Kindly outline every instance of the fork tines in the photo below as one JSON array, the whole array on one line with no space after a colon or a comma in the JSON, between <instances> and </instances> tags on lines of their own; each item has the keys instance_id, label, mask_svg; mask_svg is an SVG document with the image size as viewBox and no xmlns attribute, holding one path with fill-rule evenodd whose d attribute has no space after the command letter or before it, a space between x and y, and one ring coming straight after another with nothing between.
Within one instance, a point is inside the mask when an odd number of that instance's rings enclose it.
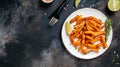
<instances>
[{"instance_id":1,"label":"fork tines","mask_svg":"<svg viewBox=\"0 0 120 67\"><path fill-rule=\"evenodd\" d=\"M54 24L59 20L57 18L53 17L52 17L49 23L50 26L54 26Z\"/></svg>"}]
</instances>

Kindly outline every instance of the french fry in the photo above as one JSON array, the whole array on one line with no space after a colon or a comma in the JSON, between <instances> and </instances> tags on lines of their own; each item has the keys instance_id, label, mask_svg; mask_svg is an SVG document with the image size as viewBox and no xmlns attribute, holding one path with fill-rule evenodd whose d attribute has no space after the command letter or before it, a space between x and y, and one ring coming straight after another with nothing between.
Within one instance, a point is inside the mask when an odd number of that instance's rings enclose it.
<instances>
[{"instance_id":1,"label":"french fry","mask_svg":"<svg viewBox=\"0 0 120 67\"><path fill-rule=\"evenodd\" d=\"M71 18L70 23L72 23L76 21L81 19L82 17L82 15L79 15L75 16L72 20Z\"/></svg>"},{"instance_id":2,"label":"french fry","mask_svg":"<svg viewBox=\"0 0 120 67\"><path fill-rule=\"evenodd\" d=\"M97 26L97 23L96 22L92 20L88 20L90 24L94 25L92 26Z\"/></svg>"},{"instance_id":3,"label":"french fry","mask_svg":"<svg viewBox=\"0 0 120 67\"><path fill-rule=\"evenodd\" d=\"M83 39L78 39L74 42L78 45L76 46L80 46L81 44L81 40Z\"/></svg>"},{"instance_id":4,"label":"french fry","mask_svg":"<svg viewBox=\"0 0 120 67\"><path fill-rule=\"evenodd\" d=\"M100 37L95 37L94 39L90 41L90 43L94 43L100 41Z\"/></svg>"},{"instance_id":5,"label":"french fry","mask_svg":"<svg viewBox=\"0 0 120 67\"><path fill-rule=\"evenodd\" d=\"M74 40L74 38L71 33L69 37L70 39L70 40L74 47L75 46L76 48L77 45Z\"/></svg>"},{"instance_id":6,"label":"french fry","mask_svg":"<svg viewBox=\"0 0 120 67\"><path fill-rule=\"evenodd\" d=\"M83 31L82 36L82 44L85 44L85 35Z\"/></svg>"},{"instance_id":7,"label":"french fry","mask_svg":"<svg viewBox=\"0 0 120 67\"><path fill-rule=\"evenodd\" d=\"M70 20L70 23L72 23L76 21L76 20L75 16L74 18Z\"/></svg>"},{"instance_id":8,"label":"french fry","mask_svg":"<svg viewBox=\"0 0 120 67\"><path fill-rule=\"evenodd\" d=\"M105 36L101 36L101 39L102 45L105 49L106 48L108 47L105 40Z\"/></svg>"},{"instance_id":9,"label":"french fry","mask_svg":"<svg viewBox=\"0 0 120 67\"><path fill-rule=\"evenodd\" d=\"M92 51L94 51L94 52L98 53L98 49L82 49L81 52L82 54L86 54Z\"/></svg>"},{"instance_id":10,"label":"french fry","mask_svg":"<svg viewBox=\"0 0 120 67\"><path fill-rule=\"evenodd\" d=\"M94 21L100 24L102 24L104 23L100 20L94 17L92 17Z\"/></svg>"},{"instance_id":11,"label":"french fry","mask_svg":"<svg viewBox=\"0 0 120 67\"><path fill-rule=\"evenodd\" d=\"M80 51L84 49L84 45L80 44L82 45L78 48L78 51Z\"/></svg>"},{"instance_id":12,"label":"french fry","mask_svg":"<svg viewBox=\"0 0 120 67\"><path fill-rule=\"evenodd\" d=\"M86 39L93 40L93 37L89 36L91 35L86 35L85 37Z\"/></svg>"},{"instance_id":13,"label":"french fry","mask_svg":"<svg viewBox=\"0 0 120 67\"><path fill-rule=\"evenodd\" d=\"M95 30L91 27L90 27L88 23L90 22L86 21L86 27L88 31L92 31Z\"/></svg>"},{"instance_id":14,"label":"french fry","mask_svg":"<svg viewBox=\"0 0 120 67\"><path fill-rule=\"evenodd\" d=\"M101 30L100 29L100 28L97 27L89 23L88 23L90 27L91 27L95 30L92 30L96 32Z\"/></svg>"},{"instance_id":15,"label":"french fry","mask_svg":"<svg viewBox=\"0 0 120 67\"><path fill-rule=\"evenodd\" d=\"M103 35L107 32L103 31L95 32L91 31L85 31L85 34L90 34L96 36Z\"/></svg>"},{"instance_id":16,"label":"french fry","mask_svg":"<svg viewBox=\"0 0 120 67\"><path fill-rule=\"evenodd\" d=\"M92 44L86 44L87 47L93 49L95 49L99 46Z\"/></svg>"},{"instance_id":17,"label":"french fry","mask_svg":"<svg viewBox=\"0 0 120 67\"><path fill-rule=\"evenodd\" d=\"M86 39L85 42L85 44L91 44L91 40Z\"/></svg>"},{"instance_id":18,"label":"french fry","mask_svg":"<svg viewBox=\"0 0 120 67\"><path fill-rule=\"evenodd\" d=\"M82 17L82 15L77 15L79 16L75 19L78 21L81 21Z\"/></svg>"},{"instance_id":19,"label":"french fry","mask_svg":"<svg viewBox=\"0 0 120 67\"><path fill-rule=\"evenodd\" d=\"M102 43L98 43L100 44L97 44L97 47L99 50L102 45Z\"/></svg>"}]
</instances>

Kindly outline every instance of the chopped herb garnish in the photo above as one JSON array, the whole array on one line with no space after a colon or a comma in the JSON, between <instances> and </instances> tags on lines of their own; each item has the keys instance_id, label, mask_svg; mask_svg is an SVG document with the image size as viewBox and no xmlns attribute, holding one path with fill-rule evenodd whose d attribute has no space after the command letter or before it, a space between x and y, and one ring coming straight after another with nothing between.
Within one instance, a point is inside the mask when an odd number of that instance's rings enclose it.
<instances>
[{"instance_id":1,"label":"chopped herb garnish","mask_svg":"<svg viewBox=\"0 0 120 67\"><path fill-rule=\"evenodd\" d=\"M108 18L107 18L105 22L105 27L106 25L105 32L106 30L106 35L105 36L107 42L108 38L108 37L110 33L110 31L112 28L112 20Z\"/></svg>"}]
</instances>

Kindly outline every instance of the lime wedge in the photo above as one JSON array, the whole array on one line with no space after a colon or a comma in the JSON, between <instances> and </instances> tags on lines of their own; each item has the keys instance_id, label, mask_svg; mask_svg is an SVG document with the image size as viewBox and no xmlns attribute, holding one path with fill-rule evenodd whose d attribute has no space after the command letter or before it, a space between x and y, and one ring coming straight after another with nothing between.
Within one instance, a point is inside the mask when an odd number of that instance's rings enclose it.
<instances>
[{"instance_id":1,"label":"lime wedge","mask_svg":"<svg viewBox=\"0 0 120 67\"><path fill-rule=\"evenodd\" d=\"M75 0L75 7L77 8L81 0Z\"/></svg>"},{"instance_id":2,"label":"lime wedge","mask_svg":"<svg viewBox=\"0 0 120 67\"><path fill-rule=\"evenodd\" d=\"M112 11L118 11L120 8L120 0L109 0L108 3L108 8Z\"/></svg>"},{"instance_id":3,"label":"lime wedge","mask_svg":"<svg viewBox=\"0 0 120 67\"><path fill-rule=\"evenodd\" d=\"M65 25L65 29L67 34L69 35L72 31L72 27L70 23L68 22L66 22Z\"/></svg>"}]
</instances>

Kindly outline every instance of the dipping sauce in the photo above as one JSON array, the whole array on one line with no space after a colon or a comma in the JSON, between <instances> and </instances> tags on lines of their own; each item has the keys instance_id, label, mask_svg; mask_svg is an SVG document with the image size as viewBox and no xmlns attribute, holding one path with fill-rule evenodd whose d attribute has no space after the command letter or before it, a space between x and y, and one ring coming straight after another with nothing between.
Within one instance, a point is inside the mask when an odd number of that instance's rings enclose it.
<instances>
[{"instance_id":1,"label":"dipping sauce","mask_svg":"<svg viewBox=\"0 0 120 67\"><path fill-rule=\"evenodd\" d=\"M41 0L45 3L50 3L54 0Z\"/></svg>"}]
</instances>

